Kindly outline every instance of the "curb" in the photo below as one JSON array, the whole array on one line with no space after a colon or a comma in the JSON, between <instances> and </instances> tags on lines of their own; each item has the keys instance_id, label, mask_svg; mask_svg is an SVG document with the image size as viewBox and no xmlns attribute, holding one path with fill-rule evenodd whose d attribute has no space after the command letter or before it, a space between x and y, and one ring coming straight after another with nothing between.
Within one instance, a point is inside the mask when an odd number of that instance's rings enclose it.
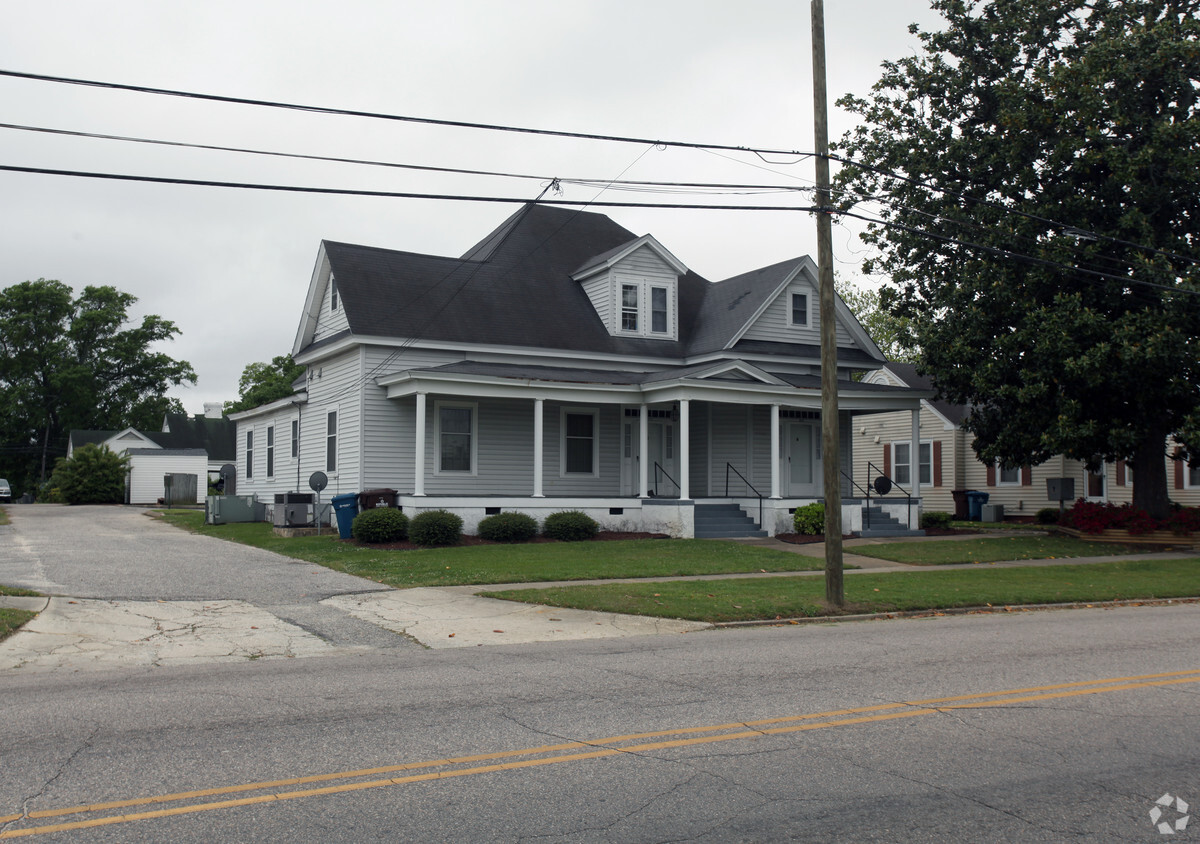
<instances>
[{"instance_id":1,"label":"curb","mask_svg":"<svg viewBox=\"0 0 1200 844\"><path fill-rule=\"evenodd\" d=\"M956 615L983 614L1000 614L1046 610L1077 609L1107 609L1131 606L1157 606L1200 603L1200 596L1163 599L1133 599L1099 602L1074 602L1066 603L962 607L831 616L821 616L779 619L726 622L715 622L711 624L716 629L768 626L785 626L897 619L922 618Z\"/></svg>"},{"instance_id":2,"label":"curb","mask_svg":"<svg viewBox=\"0 0 1200 844\"><path fill-rule=\"evenodd\" d=\"M50 598L47 596L0 596L0 608L17 609L21 609L36 612L44 611L48 606Z\"/></svg>"}]
</instances>

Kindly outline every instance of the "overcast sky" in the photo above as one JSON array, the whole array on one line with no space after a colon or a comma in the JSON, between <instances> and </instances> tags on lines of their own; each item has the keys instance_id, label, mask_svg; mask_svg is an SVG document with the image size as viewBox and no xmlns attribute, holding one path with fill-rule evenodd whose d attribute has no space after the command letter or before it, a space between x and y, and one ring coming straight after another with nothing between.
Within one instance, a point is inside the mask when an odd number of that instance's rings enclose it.
<instances>
[{"instance_id":1,"label":"overcast sky","mask_svg":"<svg viewBox=\"0 0 1200 844\"><path fill-rule=\"evenodd\" d=\"M781 150L812 150L813 136L809 3L798 0L444 0L420 3L397 0L207 0L200 2L7 2L0 37L0 70L345 109L504 125ZM321 239L433 254L459 255L517 208L495 203L329 196L107 181L0 171L0 287L39 277L60 279L74 287L109 284L138 296L135 316L153 312L175 322L183 333L164 350L194 364L198 384L171 391L194 413L207 401L235 400L242 367L290 351ZM604 142L560 139L289 111L0 77L0 121L9 124L303 154L568 178L812 185L813 162ZM453 175L147 145L0 129L0 165L194 179L533 199L548 181ZM815 222L802 212L599 209L636 234L652 233L688 267L713 281L815 250ZM926 0L828 0L825 11L830 99L869 91L882 61L915 51L908 24L936 25ZM812 197L804 192L752 198L638 193L567 185L561 199L806 205ZM865 249L845 227L834 227L837 272L852 277ZM849 129L849 116L831 106L831 136Z\"/></svg>"}]
</instances>

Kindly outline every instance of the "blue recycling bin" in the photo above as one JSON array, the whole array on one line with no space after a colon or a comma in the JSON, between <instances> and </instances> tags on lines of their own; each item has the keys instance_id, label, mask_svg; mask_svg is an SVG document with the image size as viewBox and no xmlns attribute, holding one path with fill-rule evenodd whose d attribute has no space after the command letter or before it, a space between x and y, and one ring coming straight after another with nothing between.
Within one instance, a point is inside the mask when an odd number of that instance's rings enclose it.
<instances>
[{"instance_id":1,"label":"blue recycling bin","mask_svg":"<svg viewBox=\"0 0 1200 844\"><path fill-rule=\"evenodd\" d=\"M331 500L337 519L339 536L342 539L350 539L352 535L352 526L354 519L358 513L358 496L355 492L334 496Z\"/></svg>"},{"instance_id":2,"label":"blue recycling bin","mask_svg":"<svg viewBox=\"0 0 1200 844\"><path fill-rule=\"evenodd\" d=\"M987 503L989 497L989 493L974 491L968 491L966 494L968 502L969 520L974 521L982 521L982 506Z\"/></svg>"}]
</instances>

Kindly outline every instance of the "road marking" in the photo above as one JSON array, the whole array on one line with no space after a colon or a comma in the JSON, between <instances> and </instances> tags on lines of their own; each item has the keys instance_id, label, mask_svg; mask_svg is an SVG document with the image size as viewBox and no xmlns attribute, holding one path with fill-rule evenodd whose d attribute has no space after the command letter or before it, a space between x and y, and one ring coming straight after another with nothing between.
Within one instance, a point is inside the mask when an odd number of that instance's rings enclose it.
<instances>
[{"instance_id":1,"label":"road marking","mask_svg":"<svg viewBox=\"0 0 1200 844\"><path fill-rule=\"evenodd\" d=\"M0 816L0 824L82 814L93 814L140 806L200 800L243 793L322 783L338 783L321 787L273 791L265 794L208 802L194 802L179 806L1 831L0 840L296 799L344 793L419 782L506 771L629 754L909 718L955 710L1005 706L1013 704L1200 682L1200 669L1058 684L851 708L757 720L638 733L513 750L243 784ZM422 769L449 769L353 782L346 781Z\"/></svg>"}]
</instances>

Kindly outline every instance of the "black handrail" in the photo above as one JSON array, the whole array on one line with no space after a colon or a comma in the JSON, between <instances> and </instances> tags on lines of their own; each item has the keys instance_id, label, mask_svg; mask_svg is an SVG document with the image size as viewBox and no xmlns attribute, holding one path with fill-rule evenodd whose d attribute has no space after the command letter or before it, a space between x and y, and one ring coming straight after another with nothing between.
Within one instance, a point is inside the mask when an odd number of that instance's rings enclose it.
<instances>
[{"instance_id":1,"label":"black handrail","mask_svg":"<svg viewBox=\"0 0 1200 844\"><path fill-rule=\"evenodd\" d=\"M677 490L681 492L680 485L656 460L654 464L655 469L654 488L654 496L657 498L658 494L659 472L675 485Z\"/></svg>"},{"instance_id":2,"label":"black handrail","mask_svg":"<svg viewBox=\"0 0 1200 844\"><path fill-rule=\"evenodd\" d=\"M732 469L749 489L759 498L759 517L758 528L761 530L763 526L763 496L731 463L727 462L726 469L725 497L729 497L729 470Z\"/></svg>"},{"instance_id":3,"label":"black handrail","mask_svg":"<svg viewBox=\"0 0 1200 844\"><path fill-rule=\"evenodd\" d=\"M906 500L906 512L908 516L908 526L911 531L913 528L912 521L912 497L911 492L907 490L897 482L879 469L874 463L868 460L868 477L873 469L879 476L886 479L890 485L894 486L904 493ZM866 527L869 528L870 499L870 483L868 483L867 498L867 520ZM876 494L881 498L886 497L886 494ZM915 467L919 472L919 466Z\"/></svg>"},{"instance_id":4,"label":"black handrail","mask_svg":"<svg viewBox=\"0 0 1200 844\"><path fill-rule=\"evenodd\" d=\"M852 476L842 470L841 475L848 480L857 491L865 496L867 503L867 508L865 514L864 529L870 529L870 485L865 489L856 482Z\"/></svg>"}]
</instances>

